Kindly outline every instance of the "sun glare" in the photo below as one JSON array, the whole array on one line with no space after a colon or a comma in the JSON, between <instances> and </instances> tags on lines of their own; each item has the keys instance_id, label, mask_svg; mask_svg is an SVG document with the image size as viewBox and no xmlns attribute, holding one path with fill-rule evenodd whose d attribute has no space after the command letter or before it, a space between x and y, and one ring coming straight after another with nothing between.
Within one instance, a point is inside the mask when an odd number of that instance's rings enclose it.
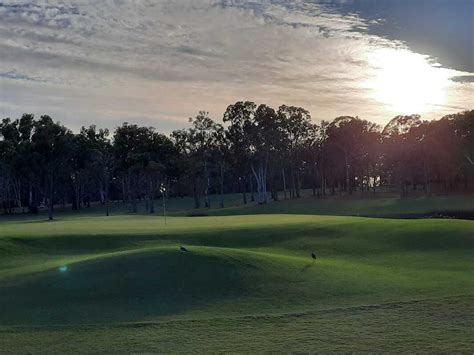
<instances>
[{"instance_id":1,"label":"sun glare","mask_svg":"<svg viewBox=\"0 0 474 355\"><path fill-rule=\"evenodd\" d=\"M374 78L369 82L369 86L373 91L373 99L388 106L392 110L402 114L422 113L430 111L435 107L444 104L446 100L446 89L449 84L450 70L445 69L430 63L427 57L407 50L391 49L380 49L373 52L369 55L369 61L374 70Z\"/></svg>"}]
</instances>

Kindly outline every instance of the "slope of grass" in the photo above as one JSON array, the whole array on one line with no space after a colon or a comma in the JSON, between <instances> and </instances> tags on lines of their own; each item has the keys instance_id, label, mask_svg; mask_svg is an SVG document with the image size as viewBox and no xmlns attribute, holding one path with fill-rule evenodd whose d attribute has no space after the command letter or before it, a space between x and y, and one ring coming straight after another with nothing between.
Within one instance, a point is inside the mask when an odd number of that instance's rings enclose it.
<instances>
[{"instance_id":1,"label":"slope of grass","mask_svg":"<svg viewBox=\"0 0 474 355\"><path fill-rule=\"evenodd\" d=\"M224 209L214 209L208 212L209 215L257 214L273 214L277 213L292 214L337 215L381 217L397 217L412 216L436 213L467 211L474 213L474 196L465 195L439 196L424 196L401 198L393 196L376 195L376 196L367 195L361 196L358 194L353 196L329 196L321 198L309 196L294 200L282 200L264 205L260 206L255 204L232 206Z\"/></svg>"},{"instance_id":2,"label":"slope of grass","mask_svg":"<svg viewBox=\"0 0 474 355\"><path fill-rule=\"evenodd\" d=\"M71 343L77 352L224 351L368 351L472 351L473 307L472 254L474 243L474 222L459 220L405 220L281 214L275 215L262 214L196 218L184 217L169 217L166 224L160 216L67 217L52 222L24 219L0 221L0 352L69 352ZM319 256L315 262L309 257L312 250ZM179 245L185 245L190 252L179 252Z\"/></svg>"}]
</instances>

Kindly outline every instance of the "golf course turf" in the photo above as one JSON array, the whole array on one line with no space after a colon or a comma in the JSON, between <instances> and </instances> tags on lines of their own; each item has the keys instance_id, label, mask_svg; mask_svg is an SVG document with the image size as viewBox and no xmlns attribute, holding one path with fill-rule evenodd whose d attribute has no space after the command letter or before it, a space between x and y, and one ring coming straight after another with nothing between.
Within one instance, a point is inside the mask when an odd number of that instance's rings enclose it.
<instances>
[{"instance_id":1,"label":"golf course turf","mask_svg":"<svg viewBox=\"0 0 474 355\"><path fill-rule=\"evenodd\" d=\"M35 219L2 219L0 226L0 353L105 352L112 353L147 352L304 351L308 352L339 351L472 352L474 348L474 290L473 273L474 221L447 219L418 219L414 220L294 214L259 214L203 217L169 217L165 226L163 218L155 215L85 216L64 215L51 222ZM180 246L185 246L189 252L179 251ZM317 260L310 258L314 250Z\"/></svg>"}]
</instances>

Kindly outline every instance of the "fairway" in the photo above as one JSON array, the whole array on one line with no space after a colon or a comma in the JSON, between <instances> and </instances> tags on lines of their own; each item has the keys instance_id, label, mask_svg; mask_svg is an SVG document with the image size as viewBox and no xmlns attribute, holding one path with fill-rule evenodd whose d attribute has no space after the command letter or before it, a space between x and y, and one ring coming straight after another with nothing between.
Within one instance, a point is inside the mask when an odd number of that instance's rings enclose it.
<instances>
[{"instance_id":1,"label":"fairway","mask_svg":"<svg viewBox=\"0 0 474 355\"><path fill-rule=\"evenodd\" d=\"M33 220L4 220L0 222L0 352L98 352L121 353L133 352L304 351L473 351L474 292L472 255L474 243L474 221L431 219L407 220L337 216L292 215L284 214L215 217L170 217L165 225L163 218L155 216L63 217L52 222ZM312 250L318 255L315 261L311 258ZM185 246L189 252L180 251L179 246Z\"/></svg>"}]
</instances>

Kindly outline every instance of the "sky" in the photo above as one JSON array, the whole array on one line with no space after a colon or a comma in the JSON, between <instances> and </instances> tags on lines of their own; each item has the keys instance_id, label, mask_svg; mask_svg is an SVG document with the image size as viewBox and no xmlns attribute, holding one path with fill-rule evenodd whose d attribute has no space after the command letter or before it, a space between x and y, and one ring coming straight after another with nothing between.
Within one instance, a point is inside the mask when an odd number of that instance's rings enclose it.
<instances>
[{"instance_id":1,"label":"sky","mask_svg":"<svg viewBox=\"0 0 474 355\"><path fill-rule=\"evenodd\" d=\"M74 130L91 124L112 129L125 122L155 127L165 133L188 126L188 118L203 109L219 122L228 105L241 100L265 103L275 108L282 104L300 106L309 110L314 121L330 120L343 115L358 116L383 125L396 115L419 113L426 119L436 119L448 114L474 108L474 0L306 0L284 1L208 0L142 1L112 0L24 1L0 0L0 117L19 118L22 113L47 114Z\"/></svg>"}]
</instances>

